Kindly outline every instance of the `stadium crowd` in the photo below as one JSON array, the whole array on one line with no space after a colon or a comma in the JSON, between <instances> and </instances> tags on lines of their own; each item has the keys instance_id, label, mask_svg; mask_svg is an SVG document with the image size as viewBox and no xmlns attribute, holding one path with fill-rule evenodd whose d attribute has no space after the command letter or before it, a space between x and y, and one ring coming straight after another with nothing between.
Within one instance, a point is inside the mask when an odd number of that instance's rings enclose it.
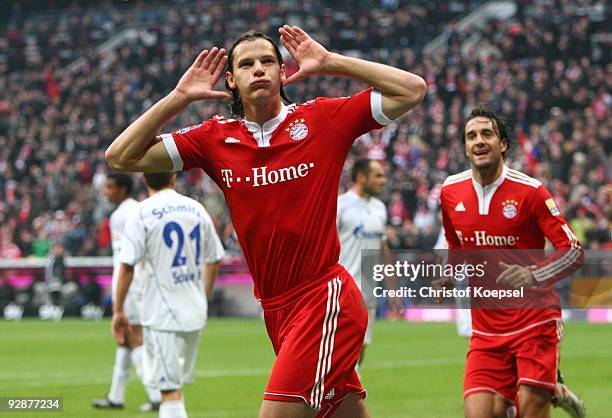
<instances>
[{"instance_id":1,"label":"stadium crowd","mask_svg":"<svg viewBox=\"0 0 612 418\"><path fill-rule=\"evenodd\" d=\"M466 169L460 123L477 102L492 102L514 127L507 164L540 179L548 186L586 249L610 246L612 191L609 176L612 92L611 40L603 1L537 0L521 2L512 20L490 20L481 28L458 29L455 22L481 2L413 2L382 0L374 7L371 2L311 1L276 3L261 1L223 2L204 1L182 2L180 9L159 5L72 7L69 13L28 13L16 6L0 35L0 259L48 256L53 243L61 240L67 255L110 255L108 216L112 208L101 193L108 170L103 151L128 123L171 90L199 50L214 45L229 47L236 36L252 27L276 37L282 23L301 24L321 43L335 49L409 69L428 80L428 96L423 104L389 127L362 137L352 149L340 187L340 193L349 186L349 168L357 155L384 160L390 180L383 198L389 209L388 237L391 248L432 248L438 235L439 190L444 177ZM240 252L220 190L198 169L180 175L177 190L201 201L212 215L227 250ZM319 96L345 96L362 88L356 82L318 77L288 87L288 96L297 103ZM225 102L205 102L192 106L168 125L167 130L193 125L217 113L229 115ZM148 35L120 45L109 56L97 53L95 47L129 27L144 29ZM445 43L435 51L424 50L425 44L444 31ZM136 198L146 196L140 181ZM296 70L294 62L285 62L289 73Z\"/></svg>"}]
</instances>

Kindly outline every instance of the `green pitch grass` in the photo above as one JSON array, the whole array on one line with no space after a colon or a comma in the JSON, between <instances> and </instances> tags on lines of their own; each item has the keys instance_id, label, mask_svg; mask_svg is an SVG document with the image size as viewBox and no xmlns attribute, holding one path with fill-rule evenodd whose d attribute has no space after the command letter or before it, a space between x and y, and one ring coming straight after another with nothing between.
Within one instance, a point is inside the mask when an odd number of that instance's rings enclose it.
<instances>
[{"instance_id":1,"label":"green pitch grass","mask_svg":"<svg viewBox=\"0 0 612 418\"><path fill-rule=\"evenodd\" d=\"M89 322L78 320L64 320L58 323L27 320L19 323L0 321L0 396L39 397L61 396L64 400L64 410L60 413L0 413L8 417L36 417L113 418L129 417L148 418L157 414L139 414L136 409L145 399L145 394L133 371L126 396L126 409L119 411L98 411L91 408L90 399L105 396L108 390L114 358L114 348L109 321ZM368 351L362 371L363 383L368 390L368 404L372 417L462 418L462 371L468 341L456 336L454 324L417 324L377 321L374 342ZM237 418L256 417L274 356L262 322L257 320L211 319L206 329L200 347L195 384L185 387L186 405L190 418L216 417ZM607 418L612 414L612 326L569 323L566 327L561 366L568 384L584 398L591 418ZM559 418L567 415L555 410L552 417Z\"/></svg>"}]
</instances>

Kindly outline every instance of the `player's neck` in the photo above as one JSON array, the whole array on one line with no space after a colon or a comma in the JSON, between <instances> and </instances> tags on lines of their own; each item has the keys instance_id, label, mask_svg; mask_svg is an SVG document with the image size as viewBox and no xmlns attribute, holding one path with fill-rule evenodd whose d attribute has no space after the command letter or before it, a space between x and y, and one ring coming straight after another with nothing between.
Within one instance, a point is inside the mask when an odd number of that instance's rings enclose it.
<instances>
[{"instance_id":1,"label":"player's neck","mask_svg":"<svg viewBox=\"0 0 612 418\"><path fill-rule=\"evenodd\" d=\"M472 167L472 171L474 179L478 183L482 186L486 186L496 181L502 175L503 169L503 162L497 166L487 167L479 169Z\"/></svg>"},{"instance_id":2,"label":"player's neck","mask_svg":"<svg viewBox=\"0 0 612 418\"><path fill-rule=\"evenodd\" d=\"M155 189L148 187L147 186L148 196L150 197L157 193L168 190L172 190L175 188L172 186L165 186L167 187L163 187L160 189Z\"/></svg>"},{"instance_id":3,"label":"player's neck","mask_svg":"<svg viewBox=\"0 0 612 418\"><path fill-rule=\"evenodd\" d=\"M371 197L372 196L367 193L366 193L364 189L356 186L353 186L351 189L353 192L362 198L366 200L369 200Z\"/></svg>"},{"instance_id":4,"label":"player's neck","mask_svg":"<svg viewBox=\"0 0 612 418\"><path fill-rule=\"evenodd\" d=\"M246 119L251 122L255 122L261 125L279 115L281 111L282 107L281 101L279 96L278 100L274 100L266 103L260 104L254 104L243 101L243 106L245 114Z\"/></svg>"}]
</instances>

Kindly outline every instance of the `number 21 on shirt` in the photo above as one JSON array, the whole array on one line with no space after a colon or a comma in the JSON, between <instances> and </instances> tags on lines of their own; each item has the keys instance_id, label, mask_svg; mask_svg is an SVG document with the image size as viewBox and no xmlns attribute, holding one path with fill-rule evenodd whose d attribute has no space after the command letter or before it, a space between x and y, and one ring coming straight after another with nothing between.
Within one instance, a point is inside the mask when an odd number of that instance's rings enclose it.
<instances>
[{"instance_id":1,"label":"number 21 on shirt","mask_svg":"<svg viewBox=\"0 0 612 418\"><path fill-rule=\"evenodd\" d=\"M168 248L172 249L174 245L174 237L176 238L177 244L176 252L173 259L172 267L179 267L185 265L187 260L186 256L182 255L185 241L185 237L183 229L177 222L171 221L163 227L163 236L164 242ZM196 246L195 253L196 254L195 261L195 265L200 265L201 249L201 238L200 225L199 222L189 234L190 241L195 241Z\"/></svg>"}]
</instances>

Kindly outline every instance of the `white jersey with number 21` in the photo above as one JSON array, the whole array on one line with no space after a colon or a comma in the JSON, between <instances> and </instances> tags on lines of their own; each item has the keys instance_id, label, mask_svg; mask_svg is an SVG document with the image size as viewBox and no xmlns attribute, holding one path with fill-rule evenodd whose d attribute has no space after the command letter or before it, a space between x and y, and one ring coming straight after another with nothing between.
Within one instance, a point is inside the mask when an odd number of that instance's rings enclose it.
<instances>
[{"instance_id":1,"label":"white jersey with number 21","mask_svg":"<svg viewBox=\"0 0 612 418\"><path fill-rule=\"evenodd\" d=\"M211 219L207 212L199 202L178 193L172 189L163 189L138 204L138 209L126 225L121 248L120 262L131 265L145 259L152 269L152 278L144 286L142 317L142 325L163 331L187 332L202 329L206 321L207 301L204 289L204 264L218 262L224 255L224 251Z\"/></svg>"}]
</instances>

